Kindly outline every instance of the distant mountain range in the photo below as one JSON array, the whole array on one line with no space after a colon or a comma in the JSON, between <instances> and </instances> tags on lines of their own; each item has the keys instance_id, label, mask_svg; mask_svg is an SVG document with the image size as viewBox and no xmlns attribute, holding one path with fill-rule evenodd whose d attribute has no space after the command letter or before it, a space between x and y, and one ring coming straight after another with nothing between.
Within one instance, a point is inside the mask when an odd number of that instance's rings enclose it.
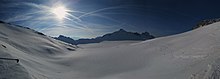
<instances>
[{"instance_id":1,"label":"distant mountain range","mask_svg":"<svg viewBox=\"0 0 220 79\"><path fill-rule=\"evenodd\" d=\"M96 43L98 43L104 41L118 41L133 40L139 40L141 41L155 38L154 36L147 32L142 33L132 32L128 32L123 29L121 29L112 33L109 33L99 37L88 39L81 39L75 40L69 37L62 35L58 36L60 37L55 37L55 39L63 41L67 43L74 44L72 45L81 44Z\"/></svg>"}]
</instances>

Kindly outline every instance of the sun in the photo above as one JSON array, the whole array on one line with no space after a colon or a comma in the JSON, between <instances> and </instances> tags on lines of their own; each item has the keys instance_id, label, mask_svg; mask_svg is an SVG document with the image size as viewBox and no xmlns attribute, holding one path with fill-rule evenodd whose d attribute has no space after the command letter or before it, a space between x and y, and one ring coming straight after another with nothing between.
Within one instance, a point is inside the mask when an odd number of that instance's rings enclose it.
<instances>
[{"instance_id":1,"label":"sun","mask_svg":"<svg viewBox=\"0 0 220 79\"><path fill-rule=\"evenodd\" d=\"M72 10L71 10L65 7L65 6L61 4L57 4L51 7L47 6L49 7L46 9L45 9L47 13L48 11L47 15L48 13L51 17L52 15L53 20L54 18L53 18L55 15L55 20L56 19L60 22L64 22L64 18L65 20L74 21L80 21L82 20L78 17L72 14L76 11Z\"/></svg>"},{"instance_id":2,"label":"sun","mask_svg":"<svg viewBox=\"0 0 220 79\"><path fill-rule=\"evenodd\" d=\"M66 15L70 14L68 12L69 10L63 6L58 6L51 8L51 11L49 11L55 15L57 19L62 20L68 16Z\"/></svg>"}]
</instances>

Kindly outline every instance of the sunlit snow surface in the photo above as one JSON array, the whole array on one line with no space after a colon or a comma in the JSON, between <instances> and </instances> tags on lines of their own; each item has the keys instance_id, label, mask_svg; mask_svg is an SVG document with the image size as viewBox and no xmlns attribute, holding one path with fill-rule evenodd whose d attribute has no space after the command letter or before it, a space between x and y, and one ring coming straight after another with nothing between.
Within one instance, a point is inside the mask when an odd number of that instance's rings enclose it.
<instances>
[{"instance_id":1,"label":"sunlit snow surface","mask_svg":"<svg viewBox=\"0 0 220 79\"><path fill-rule=\"evenodd\" d=\"M6 78L7 79L26 79L30 78L35 79L210 79L217 79L220 74L220 58L219 60L220 52L220 23L216 23L192 31L176 35L165 37L158 38L141 42L137 41L117 42L104 42L92 44L87 44L81 45L77 48L74 46L69 45L46 36L38 34L35 31L18 27L13 26L6 24L0 24L0 44L4 45L7 47L0 46L0 57L15 58L21 59L19 63L15 61L0 60L0 79ZM72 49L74 50L68 50L68 48Z\"/></svg>"}]
</instances>

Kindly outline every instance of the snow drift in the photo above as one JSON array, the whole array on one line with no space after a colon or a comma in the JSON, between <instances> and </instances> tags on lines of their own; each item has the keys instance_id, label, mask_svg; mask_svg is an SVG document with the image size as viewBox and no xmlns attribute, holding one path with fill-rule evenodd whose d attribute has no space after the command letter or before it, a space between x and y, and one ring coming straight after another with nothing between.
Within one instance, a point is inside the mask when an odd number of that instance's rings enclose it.
<instances>
[{"instance_id":1,"label":"snow drift","mask_svg":"<svg viewBox=\"0 0 220 79\"><path fill-rule=\"evenodd\" d=\"M21 28L6 24L0 24L1 27L0 32L0 44L5 45L7 48L1 47L0 50L1 57L16 58L22 60L18 63L12 61L8 61L0 60L0 78L15 79L73 79L220 79L220 70L219 72L220 66L220 52L220 23L214 23L206 27L202 27L188 32L176 35L158 38L141 42L114 42L108 43L104 42L95 44L83 45L76 49L74 47L53 39L49 37L39 34L32 30Z\"/></svg>"}]
</instances>

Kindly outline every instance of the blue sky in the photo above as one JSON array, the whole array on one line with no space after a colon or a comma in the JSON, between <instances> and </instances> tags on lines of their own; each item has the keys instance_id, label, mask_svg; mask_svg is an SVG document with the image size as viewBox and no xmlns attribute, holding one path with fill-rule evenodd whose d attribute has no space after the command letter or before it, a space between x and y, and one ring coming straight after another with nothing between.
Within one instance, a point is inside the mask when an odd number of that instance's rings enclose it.
<instances>
[{"instance_id":1,"label":"blue sky","mask_svg":"<svg viewBox=\"0 0 220 79\"><path fill-rule=\"evenodd\" d=\"M220 16L220 12L218 9L220 5L218 5L219 1L217 0L0 0L0 20L28 27L44 33L51 36L66 35L75 38L90 38L102 35L106 33L112 32L119 29L124 29L129 31L138 32L142 32L147 31L156 36L161 36L170 35L187 31L192 29L191 28L198 22L204 19L217 18ZM67 9L71 11L67 17L68 18L61 21L57 19L55 15L48 11L48 7L50 9L57 5L62 5Z\"/></svg>"}]
</instances>

